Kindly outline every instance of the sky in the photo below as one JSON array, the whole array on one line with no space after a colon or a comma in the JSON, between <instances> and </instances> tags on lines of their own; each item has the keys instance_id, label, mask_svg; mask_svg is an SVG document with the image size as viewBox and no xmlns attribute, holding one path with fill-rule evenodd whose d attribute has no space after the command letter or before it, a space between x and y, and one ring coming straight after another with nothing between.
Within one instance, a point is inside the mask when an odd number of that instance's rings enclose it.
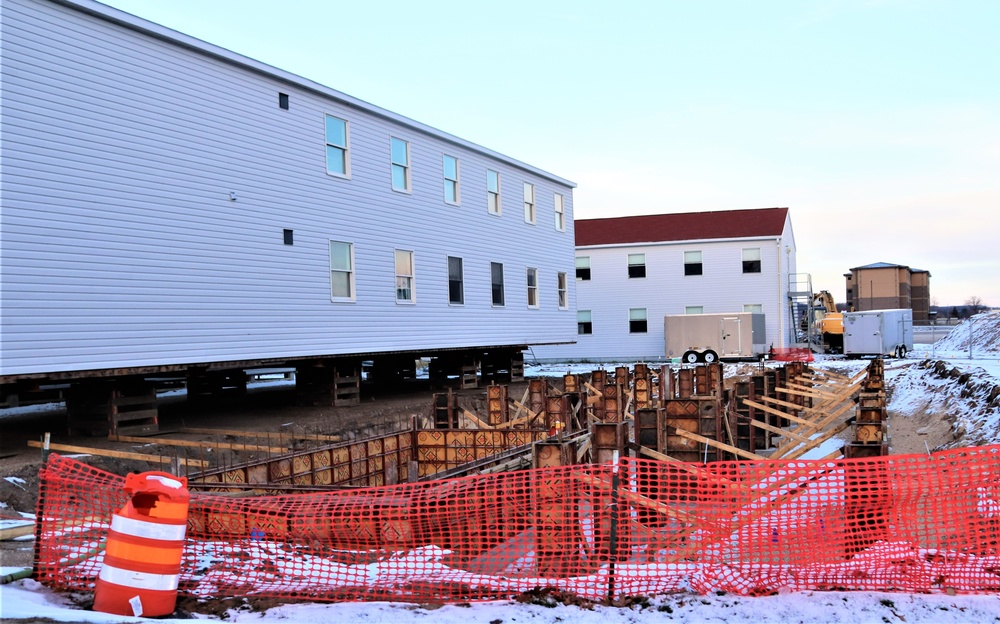
<instances>
[{"instance_id":1,"label":"sky","mask_svg":"<svg viewBox=\"0 0 1000 624\"><path fill-rule=\"evenodd\" d=\"M1000 306L1000 172L1000 4L991 0L870 0L666 1L512 0L497 4L450 0L355 2L320 0L106 0L112 6L296 74L497 151L573 181L575 218L789 206L798 250L798 271L812 276L814 290L830 290L840 303L845 299L844 274L854 267L886 261L930 271L932 305L959 305L976 296L989 306Z\"/></svg>"}]
</instances>

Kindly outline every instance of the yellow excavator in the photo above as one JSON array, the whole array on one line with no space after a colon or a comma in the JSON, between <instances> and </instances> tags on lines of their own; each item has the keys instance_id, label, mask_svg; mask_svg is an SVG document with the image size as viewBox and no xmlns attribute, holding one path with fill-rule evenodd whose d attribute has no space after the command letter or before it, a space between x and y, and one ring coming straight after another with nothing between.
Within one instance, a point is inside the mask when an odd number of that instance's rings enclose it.
<instances>
[{"instance_id":1,"label":"yellow excavator","mask_svg":"<svg viewBox=\"0 0 1000 624\"><path fill-rule=\"evenodd\" d=\"M813 335L819 337L826 353L843 353L844 330L843 314L838 312L833 298L829 291L823 290L813 294Z\"/></svg>"}]
</instances>

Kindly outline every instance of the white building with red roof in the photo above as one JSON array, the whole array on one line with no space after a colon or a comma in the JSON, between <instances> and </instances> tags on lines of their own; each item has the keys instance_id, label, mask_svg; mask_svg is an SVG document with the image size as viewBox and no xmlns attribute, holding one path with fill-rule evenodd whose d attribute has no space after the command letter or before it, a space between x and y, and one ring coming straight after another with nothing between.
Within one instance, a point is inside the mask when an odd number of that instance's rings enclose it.
<instances>
[{"instance_id":1,"label":"white building with red roof","mask_svg":"<svg viewBox=\"0 0 1000 624\"><path fill-rule=\"evenodd\" d=\"M790 290L797 288L790 277L796 273L796 246L788 207L653 215L575 220L577 343L532 348L533 355L539 360L600 361L665 360L664 315L753 312L765 314L767 344L779 349L793 343Z\"/></svg>"}]
</instances>

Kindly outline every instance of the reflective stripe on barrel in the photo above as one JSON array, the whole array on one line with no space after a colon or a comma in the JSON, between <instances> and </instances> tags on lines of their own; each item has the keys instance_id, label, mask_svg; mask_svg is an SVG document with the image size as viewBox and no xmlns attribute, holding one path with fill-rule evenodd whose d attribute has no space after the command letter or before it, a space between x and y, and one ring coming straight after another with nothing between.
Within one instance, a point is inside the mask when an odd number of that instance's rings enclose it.
<instances>
[{"instance_id":1,"label":"reflective stripe on barrel","mask_svg":"<svg viewBox=\"0 0 1000 624\"><path fill-rule=\"evenodd\" d=\"M106 582L121 586L139 590L169 591L177 588L180 574L154 574L119 568L105 563L100 572L99 579Z\"/></svg>"}]
</instances>

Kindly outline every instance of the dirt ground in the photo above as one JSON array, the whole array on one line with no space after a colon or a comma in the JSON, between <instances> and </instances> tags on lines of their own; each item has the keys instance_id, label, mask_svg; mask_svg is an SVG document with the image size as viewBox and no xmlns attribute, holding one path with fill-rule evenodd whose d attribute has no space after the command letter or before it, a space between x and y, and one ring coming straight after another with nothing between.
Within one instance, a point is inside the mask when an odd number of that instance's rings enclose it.
<instances>
[{"instance_id":1,"label":"dirt ground","mask_svg":"<svg viewBox=\"0 0 1000 624\"><path fill-rule=\"evenodd\" d=\"M357 439L389 433L410 427L414 418L427 419L432 416L433 391L424 384L411 387L399 393L365 397L360 405L336 408L295 405L294 389L290 385L252 390L245 397L213 405L193 406L181 398L164 398L160 408L161 435L187 440L236 441L236 437L175 433L182 427L212 428L245 431L301 433L339 435L347 439ZM41 450L27 447L27 440L39 440L45 432L51 433L53 443L115 449L141 453L173 455L174 448L116 442L100 437L66 436L66 416L63 409L0 420L0 476L0 501L8 506L0 509L0 517L17 517L17 512L34 512L38 486L37 473L41 463ZM890 452L894 454L923 453L954 440L951 423L940 414L922 413L916 417L902 418L889 413ZM85 461L99 468L118 474L166 469L164 465L90 455ZM31 566L32 542L28 540L0 541L0 566ZM485 389L460 391L460 404L477 413L485 413ZM247 456L220 457L217 453L211 457L213 465L249 460ZM511 387L510 395L520 399L525 385ZM850 435L849 430L841 435L846 442Z\"/></svg>"}]
</instances>

